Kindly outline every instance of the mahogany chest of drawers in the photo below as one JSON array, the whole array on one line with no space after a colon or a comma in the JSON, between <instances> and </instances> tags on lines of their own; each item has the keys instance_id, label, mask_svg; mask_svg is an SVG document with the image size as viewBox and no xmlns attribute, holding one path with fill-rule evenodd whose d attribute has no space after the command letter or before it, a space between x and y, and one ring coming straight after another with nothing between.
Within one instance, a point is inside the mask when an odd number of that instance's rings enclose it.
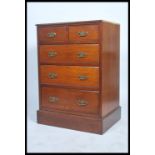
<instances>
[{"instance_id":1,"label":"mahogany chest of drawers","mask_svg":"<svg viewBox=\"0 0 155 155\"><path fill-rule=\"evenodd\" d=\"M121 113L121 109L119 105L119 61L120 25L100 20L95 21L75 22L63 23L37 24L38 52L39 100L39 109L37 112L37 119L38 123L60 127L100 134L104 132L120 119Z\"/></svg>"}]
</instances>

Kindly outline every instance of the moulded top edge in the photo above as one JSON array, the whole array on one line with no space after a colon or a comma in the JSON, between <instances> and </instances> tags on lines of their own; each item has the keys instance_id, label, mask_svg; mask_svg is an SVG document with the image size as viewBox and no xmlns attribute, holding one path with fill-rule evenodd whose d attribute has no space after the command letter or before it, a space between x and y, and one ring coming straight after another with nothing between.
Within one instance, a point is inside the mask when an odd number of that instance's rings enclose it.
<instances>
[{"instance_id":1,"label":"moulded top edge","mask_svg":"<svg viewBox=\"0 0 155 155\"><path fill-rule=\"evenodd\" d=\"M40 24L36 24L36 26L42 26L55 25L64 25L64 24L68 25L72 25L76 24L74 25L79 24L89 24L103 22L114 24L118 24L119 23L114 23L109 21L101 20L93 20L89 21L80 21L70 22L66 22L52 23L46 23Z\"/></svg>"}]
</instances>

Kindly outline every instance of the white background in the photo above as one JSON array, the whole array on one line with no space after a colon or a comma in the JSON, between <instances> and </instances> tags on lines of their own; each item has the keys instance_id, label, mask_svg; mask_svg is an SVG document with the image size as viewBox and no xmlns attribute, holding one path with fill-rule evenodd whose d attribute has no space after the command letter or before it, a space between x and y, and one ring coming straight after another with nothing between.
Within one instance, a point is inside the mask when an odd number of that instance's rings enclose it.
<instances>
[{"instance_id":1,"label":"white background","mask_svg":"<svg viewBox=\"0 0 155 155\"><path fill-rule=\"evenodd\" d=\"M11 154L15 155L20 154L20 155L25 154L25 132L24 127L25 96L24 97L25 91L25 75L24 70L25 53L24 40L25 36L24 27L24 18L25 14L24 9L24 0L10 0L1 2L0 9L1 26L0 31L0 39L1 43L0 48L0 69L1 73L0 80L0 88L1 100L0 105L1 109L0 112L0 120L1 124L0 133L0 142L1 146L0 149L1 153L5 155ZM155 107L155 103L154 92L155 85L154 81L155 77L154 69L155 63L154 59L155 55L154 37L155 31L154 32L155 23L153 19L153 15L155 14L154 4L154 0L140 1L142 0L131 0L131 71L131 155L140 154L144 155L149 154L155 154L154 144L154 140L155 134L154 135L155 128L154 121L155 115L154 111ZM10 40L6 34L10 28L11 24L11 34L13 34L13 39ZM11 81L10 78L10 74L16 76L11 76ZM5 50L9 51L9 55ZM8 40L10 41L8 46ZM5 62L7 57L7 63Z\"/></svg>"},{"instance_id":2,"label":"white background","mask_svg":"<svg viewBox=\"0 0 155 155\"><path fill-rule=\"evenodd\" d=\"M128 48L127 44L128 42L128 30L127 3L28 3L28 51L27 49L28 57L28 151L31 152L127 152L128 141L127 136L127 88L127 68L128 58L127 60ZM77 21L83 21L85 20L106 20L120 24L120 102L122 109L122 119L112 128L108 132L101 136L96 135L88 133L82 133L80 132L41 125L36 124L36 110L38 110L38 90L37 55L37 51L36 28L35 24L42 23L62 22ZM53 142L53 138L55 139Z\"/></svg>"}]
</instances>

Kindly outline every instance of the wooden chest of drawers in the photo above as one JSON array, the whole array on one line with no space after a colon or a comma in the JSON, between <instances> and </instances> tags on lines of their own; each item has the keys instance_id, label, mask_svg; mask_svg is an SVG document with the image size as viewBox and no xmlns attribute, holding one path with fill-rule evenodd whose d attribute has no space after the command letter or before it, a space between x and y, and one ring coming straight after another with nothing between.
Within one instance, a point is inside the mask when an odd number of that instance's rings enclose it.
<instances>
[{"instance_id":1,"label":"wooden chest of drawers","mask_svg":"<svg viewBox=\"0 0 155 155\"><path fill-rule=\"evenodd\" d=\"M39 109L37 112L37 117L38 123L72 129L101 134L104 132L120 119L121 113L121 109L119 105L119 41L120 25L100 20L95 21L77 22L64 23L37 24L38 48L38 53L39 99Z\"/></svg>"}]
</instances>

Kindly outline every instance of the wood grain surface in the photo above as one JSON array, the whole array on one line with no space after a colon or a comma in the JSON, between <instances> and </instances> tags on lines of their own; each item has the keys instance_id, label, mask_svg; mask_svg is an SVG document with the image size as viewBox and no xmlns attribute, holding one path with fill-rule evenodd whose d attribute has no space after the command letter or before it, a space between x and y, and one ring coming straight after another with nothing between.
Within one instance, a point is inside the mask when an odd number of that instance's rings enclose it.
<instances>
[{"instance_id":1,"label":"wood grain surface","mask_svg":"<svg viewBox=\"0 0 155 155\"><path fill-rule=\"evenodd\" d=\"M42 87L41 90L42 97L41 98L41 107L47 107L49 111L50 109L52 110L56 109L57 110L70 111L75 114L86 113L98 115L99 107L99 95L98 91L90 91L71 89L58 88L48 87ZM53 100L51 103L50 97L54 99L55 97L56 99L57 100ZM84 101L84 105L82 104L81 106L80 101Z\"/></svg>"},{"instance_id":2,"label":"wood grain surface","mask_svg":"<svg viewBox=\"0 0 155 155\"><path fill-rule=\"evenodd\" d=\"M40 45L39 48L40 62L41 64L45 64L68 65L83 65L98 66L99 64L99 45L97 44L73 44L69 45ZM50 55L51 51L52 52L56 55L50 56ZM79 57L82 55L83 53L83 57Z\"/></svg>"},{"instance_id":3,"label":"wood grain surface","mask_svg":"<svg viewBox=\"0 0 155 155\"><path fill-rule=\"evenodd\" d=\"M42 84L59 85L66 86L64 85L71 86L85 88L85 87L94 88L99 88L99 67L77 66L66 66L48 65L40 65L40 81ZM51 79L49 76L50 73L54 73L58 75L57 76L55 79ZM80 76L85 76L88 78L84 80L80 80Z\"/></svg>"}]
</instances>

